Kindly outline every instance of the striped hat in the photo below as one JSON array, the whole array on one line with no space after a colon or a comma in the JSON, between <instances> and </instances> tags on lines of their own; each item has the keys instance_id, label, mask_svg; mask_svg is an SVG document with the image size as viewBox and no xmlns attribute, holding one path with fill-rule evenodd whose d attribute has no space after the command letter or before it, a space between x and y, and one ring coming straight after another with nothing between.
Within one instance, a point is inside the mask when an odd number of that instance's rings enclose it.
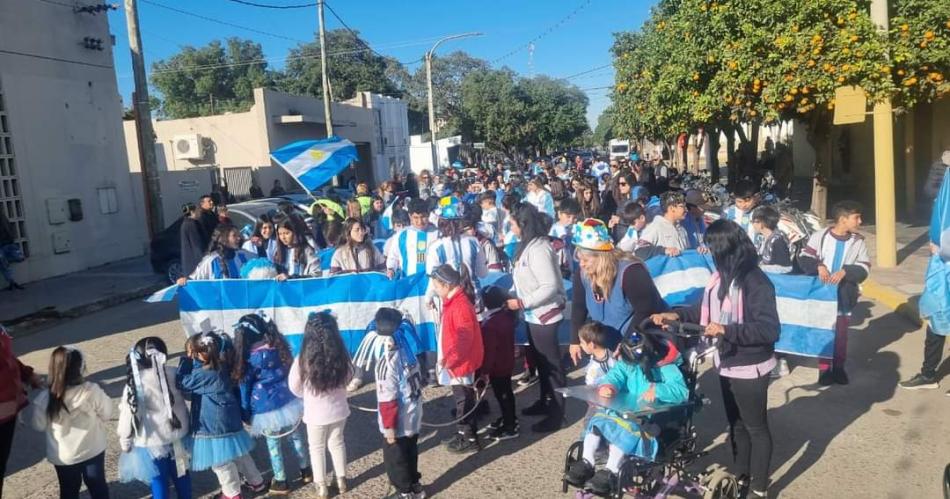
<instances>
[{"instance_id":1,"label":"striped hat","mask_svg":"<svg viewBox=\"0 0 950 499\"><path fill-rule=\"evenodd\" d=\"M613 251L614 245L607 227L602 221L592 218L588 218L579 223L574 224L572 231L572 244L576 247L589 250L598 251Z\"/></svg>"}]
</instances>

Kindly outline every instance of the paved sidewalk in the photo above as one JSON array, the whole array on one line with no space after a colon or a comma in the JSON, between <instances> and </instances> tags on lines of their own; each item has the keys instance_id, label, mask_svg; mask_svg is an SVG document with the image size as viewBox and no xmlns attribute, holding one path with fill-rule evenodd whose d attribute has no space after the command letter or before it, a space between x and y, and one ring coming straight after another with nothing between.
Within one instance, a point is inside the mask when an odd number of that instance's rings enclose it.
<instances>
[{"instance_id":1,"label":"paved sidewalk","mask_svg":"<svg viewBox=\"0 0 950 499\"><path fill-rule=\"evenodd\" d=\"M25 284L26 289L21 291L0 291L0 320L14 333L25 331L52 320L76 317L147 295L165 284L163 276L153 272L146 255L112 263L82 271Z\"/></svg>"},{"instance_id":2,"label":"paved sidewalk","mask_svg":"<svg viewBox=\"0 0 950 499\"><path fill-rule=\"evenodd\" d=\"M911 225L899 223L896 230L898 266L892 268L882 268L877 266L876 251L876 231L874 226L863 226L860 231L866 236L869 252L872 259L872 267L869 279L862 286L862 293L867 297L877 301L903 315L917 324L921 324L918 304L924 285L924 278L930 255L928 233L929 229L927 225Z\"/></svg>"}]
</instances>

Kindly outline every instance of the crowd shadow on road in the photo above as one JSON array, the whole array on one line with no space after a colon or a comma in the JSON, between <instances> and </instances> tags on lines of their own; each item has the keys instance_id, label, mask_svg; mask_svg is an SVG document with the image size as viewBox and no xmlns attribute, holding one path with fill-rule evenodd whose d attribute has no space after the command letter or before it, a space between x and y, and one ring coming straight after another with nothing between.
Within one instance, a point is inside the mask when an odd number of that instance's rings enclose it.
<instances>
[{"instance_id":1,"label":"crowd shadow on road","mask_svg":"<svg viewBox=\"0 0 950 499\"><path fill-rule=\"evenodd\" d=\"M770 387L772 404L768 414L773 443L771 466L773 482L770 487L770 496L780 497L783 491L818 462L834 439L859 418L870 411L874 405L892 398L899 382L900 356L896 353L883 350L910 332L916 331L918 327L896 313L891 312L867 321L866 327L860 330L850 329L848 350L847 369L850 376L850 385L818 386L816 363L814 359L790 357L789 362L795 370L809 367L807 376L815 376L810 383L784 386L783 400L777 407L774 401L777 382ZM705 410L698 424L701 442L708 442L728 432L722 402L722 396L716 372L710 368L701 376L701 386L712 401L712 407ZM714 446L710 450L709 461L732 465L731 443L727 439L724 443ZM852 326L862 325L870 315L869 303L863 302L854 311ZM786 465L788 469L776 477L775 472Z\"/></svg>"},{"instance_id":2,"label":"crowd shadow on road","mask_svg":"<svg viewBox=\"0 0 950 499\"><path fill-rule=\"evenodd\" d=\"M178 302L162 303L148 303L140 302L98 311L89 315L56 323L22 335L17 335L14 341L14 348L19 357L33 352L69 344L75 344L147 327L178 319ZM169 345L169 349L177 349L178 345L174 346Z\"/></svg>"}]
</instances>

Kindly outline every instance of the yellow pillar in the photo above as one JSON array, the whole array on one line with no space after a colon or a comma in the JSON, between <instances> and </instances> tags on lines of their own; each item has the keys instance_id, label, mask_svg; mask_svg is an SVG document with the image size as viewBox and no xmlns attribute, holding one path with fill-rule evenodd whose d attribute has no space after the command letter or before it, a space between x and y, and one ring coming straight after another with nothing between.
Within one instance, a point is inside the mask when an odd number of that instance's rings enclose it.
<instances>
[{"instance_id":1,"label":"yellow pillar","mask_svg":"<svg viewBox=\"0 0 950 499\"><path fill-rule=\"evenodd\" d=\"M895 191L894 170L893 119L891 102L889 100L874 105L873 117L874 139L875 205L876 245L877 266L887 268L896 266Z\"/></svg>"},{"instance_id":2,"label":"yellow pillar","mask_svg":"<svg viewBox=\"0 0 950 499\"><path fill-rule=\"evenodd\" d=\"M904 138L903 142L904 148L905 190L905 209L908 216L913 218L916 208L916 175L915 152L915 115L913 109L904 115Z\"/></svg>"}]
</instances>

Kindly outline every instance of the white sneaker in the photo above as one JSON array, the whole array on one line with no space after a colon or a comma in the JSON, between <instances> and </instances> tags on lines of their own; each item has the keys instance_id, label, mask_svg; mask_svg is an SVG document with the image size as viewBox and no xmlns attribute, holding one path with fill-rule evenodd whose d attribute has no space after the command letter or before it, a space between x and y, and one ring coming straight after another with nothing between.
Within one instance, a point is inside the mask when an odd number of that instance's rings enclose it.
<instances>
[{"instance_id":1,"label":"white sneaker","mask_svg":"<svg viewBox=\"0 0 950 499\"><path fill-rule=\"evenodd\" d=\"M329 499L330 495L329 489L326 485L320 484L316 484L317 496L318 499Z\"/></svg>"},{"instance_id":2,"label":"white sneaker","mask_svg":"<svg viewBox=\"0 0 950 499\"><path fill-rule=\"evenodd\" d=\"M349 383L345 389L349 392L354 392L358 390L363 384L363 380L358 377L354 377Z\"/></svg>"}]
</instances>

